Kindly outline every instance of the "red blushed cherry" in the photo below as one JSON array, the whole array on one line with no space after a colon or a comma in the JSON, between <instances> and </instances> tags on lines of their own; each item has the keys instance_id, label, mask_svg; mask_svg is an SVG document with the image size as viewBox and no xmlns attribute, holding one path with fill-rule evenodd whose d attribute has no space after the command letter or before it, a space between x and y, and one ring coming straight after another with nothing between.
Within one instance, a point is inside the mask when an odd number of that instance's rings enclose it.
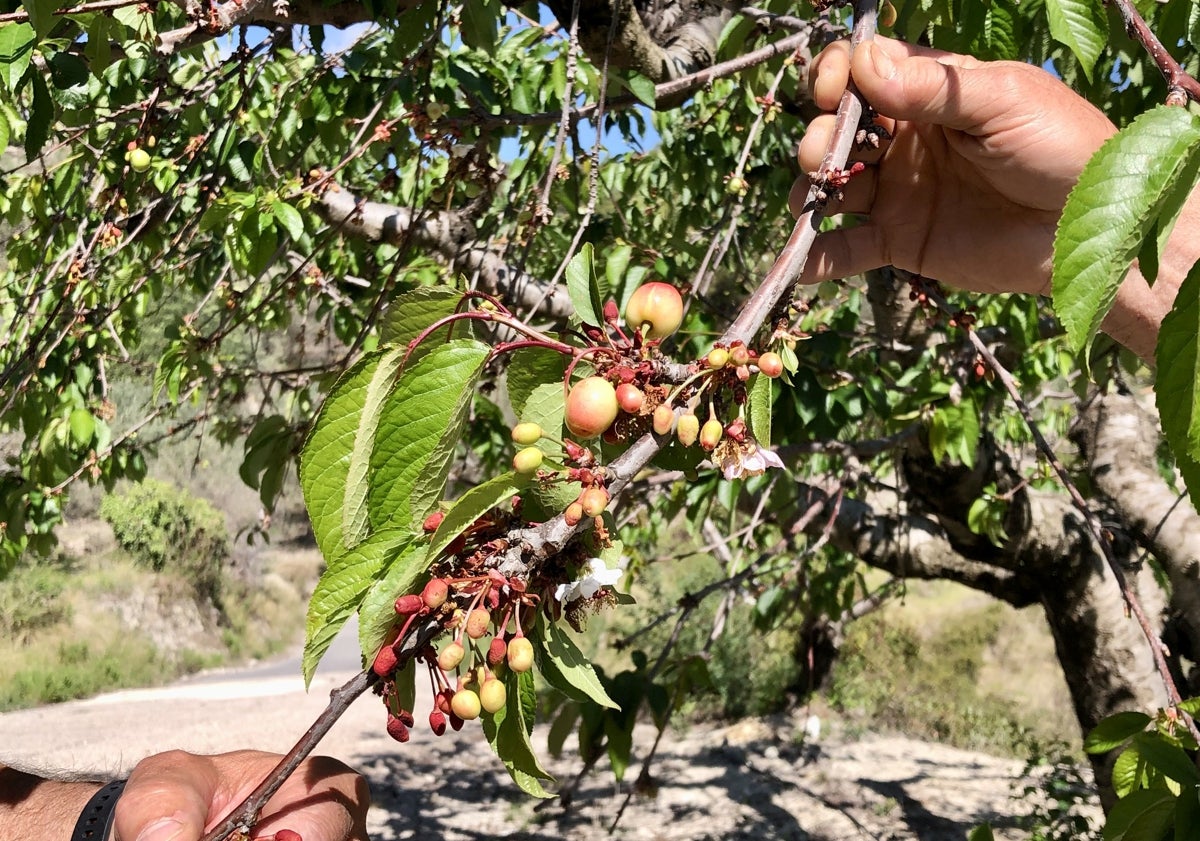
<instances>
[{"instance_id":1,"label":"red blushed cherry","mask_svg":"<svg viewBox=\"0 0 1200 841\"><path fill-rule=\"evenodd\" d=\"M618 404L623 411L630 414L637 414L641 409L645 401L645 395L637 386L630 383L622 383L616 387L615 393Z\"/></svg>"},{"instance_id":2,"label":"red blushed cherry","mask_svg":"<svg viewBox=\"0 0 1200 841\"><path fill-rule=\"evenodd\" d=\"M678 290L669 284L661 282L651 282L642 285L632 294L626 306L625 315L626 323L635 330L644 330L645 338L653 340L662 339L674 333L682 323L684 310L682 298Z\"/></svg>"},{"instance_id":3,"label":"red blushed cherry","mask_svg":"<svg viewBox=\"0 0 1200 841\"><path fill-rule=\"evenodd\" d=\"M609 428L617 417L619 406L614 386L604 378L593 376L581 380L571 389L566 398L564 418L567 427L574 436L583 439L593 438L598 436Z\"/></svg>"},{"instance_id":4,"label":"red blushed cherry","mask_svg":"<svg viewBox=\"0 0 1200 841\"><path fill-rule=\"evenodd\" d=\"M757 361L758 368L762 374L770 378L775 378L781 375L784 369L782 357L777 353L768 351L760 355Z\"/></svg>"}]
</instances>

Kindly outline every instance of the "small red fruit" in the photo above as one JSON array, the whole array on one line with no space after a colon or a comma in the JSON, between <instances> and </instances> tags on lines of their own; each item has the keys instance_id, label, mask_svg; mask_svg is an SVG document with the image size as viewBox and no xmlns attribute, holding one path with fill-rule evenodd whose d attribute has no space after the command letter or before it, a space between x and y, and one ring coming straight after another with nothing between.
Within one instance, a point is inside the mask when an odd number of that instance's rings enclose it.
<instances>
[{"instance_id":1,"label":"small red fruit","mask_svg":"<svg viewBox=\"0 0 1200 841\"><path fill-rule=\"evenodd\" d=\"M456 669L465 657L465 649L461 643L454 641L444 646L438 656L438 666L443 671L448 672Z\"/></svg>"},{"instance_id":2,"label":"small red fruit","mask_svg":"<svg viewBox=\"0 0 1200 841\"><path fill-rule=\"evenodd\" d=\"M783 361L780 355L774 352L769 351L760 355L757 362L760 372L771 379L780 376L784 370Z\"/></svg>"},{"instance_id":3,"label":"small red fruit","mask_svg":"<svg viewBox=\"0 0 1200 841\"><path fill-rule=\"evenodd\" d=\"M424 609L425 604L420 595L412 594L407 594L397 598L394 605L396 613L402 616L409 616L420 612Z\"/></svg>"},{"instance_id":4,"label":"small red fruit","mask_svg":"<svg viewBox=\"0 0 1200 841\"><path fill-rule=\"evenodd\" d=\"M681 445L688 448L694 444L698 436L700 427L700 423L696 415L691 412L689 412L679 417L676 428L676 435Z\"/></svg>"},{"instance_id":5,"label":"small red fruit","mask_svg":"<svg viewBox=\"0 0 1200 841\"><path fill-rule=\"evenodd\" d=\"M509 668L516 672L528 672L534 665L534 650L531 642L526 637L516 637L509 641L507 649L507 660Z\"/></svg>"},{"instance_id":6,"label":"small red fruit","mask_svg":"<svg viewBox=\"0 0 1200 841\"><path fill-rule=\"evenodd\" d=\"M407 742L410 737L410 732L408 727L395 715L389 714L388 720L386 728L388 735L398 742L403 743Z\"/></svg>"},{"instance_id":7,"label":"small red fruit","mask_svg":"<svg viewBox=\"0 0 1200 841\"><path fill-rule=\"evenodd\" d=\"M481 608L476 608L470 612L468 616L465 629L468 636L473 639L480 639L486 634L491 622L491 615L488 610Z\"/></svg>"},{"instance_id":8,"label":"small red fruit","mask_svg":"<svg viewBox=\"0 0 1200 841\"><path fill-rule=\"evenodd\" d=\"M616 387L615 392L618 403L621 409L630 414L637 414L641 409L645 401L645 395L639 388L631 383L622 383Z\"/></svg>"},{"instance_id":9,"label":"small red fruit","mask_svg":"<svg viewBox=\"0 0 1200 841\"><path fill-rule=\"evenodd\" d=\"M702 448L707 451L711 452L717 445L720 441L724 433L724 428L722 423L714 418L710 418L702 427L699 433L699 441Z\"/></svg>"},{"instance_id":10,"label":"small red fruit","mask_svg":"<svg viewBox=\"0 0 1200 841\"><path fill-rule=\"evenodd\" d=\"M469 689L463 689L456 692L451 700L451 708L454 714L464 721L477 719L482 709L479 695Z\"/></svg>"},{"instance_id":11,"label":"small red fruit","mask_svg":"<svg viewBox=\"0 0 1200 841\"><path fill-rule=\"evenodd\" d=\"M445 733L447 726L447 715L439 709L435 709L430 712L429 719L429 724L431 729L435 735L440 736Z\"/></svg>"},{"instance_id":12,"label":"small red fruit","mask_svg":"<svg viewBox=\"0 0 1200 841\"><path fill-rule=\"evenodd\" d=\"M751 358L749 351L745 346L740 344L732 347L729 352L730 353L729 360L734 366L743 366L748 364Z\"/></svg>"},{"instance_id":13,"label":"small red fruit","mask_svg":"<svg viewBox=\"0 0 1200 841\"><path fill-rule=\"evenodd\" d=\"M464 725L464 720L452 712L449 712L449 720L451 728L456 732L460 731Z\"/></svg>"},{"instance_id":14,"label":"small red fruit","mask_svg":"<svg viewBox=\"0 0 1200 841\"><path fill-rule=\"evenodd\" d=\"M377 653L372 666L374 673L380 677L387 677L395 670L398 659L395 651L390 645L384 647Z\"/></svg>"},{"instance_id":15,"label":"small red fruit","mask_svg":"<svg viewBox=\"0 0 1200 841\"><path fill-rule=\"evenodd\" d=\"M439 511L431 514L423 521L422 527L423 531L430 533L435 532L440 525L445 516L444 512Z\"/></svg>"},{"instance_id":16,"label":"small red fruit","mask_svg":"<svg viewBox=\"0 0 1200 841\"><path fill-rule=\"evenodd\" d=\"M524 475L530 475L536 472L543 462L543 453L537 446L529 446L516 453L512 462L514 471L519 474Z\"/></svg>"},{"instance_id":17,"label":"small red fruit","mask_svg":"<svg viewBox=\"0 0 1200 841\"><path fill-rule=\"evenodd\" d=\"M605 379L593 375L578 382L570 391L566 399L564 418L567 428L577 437L585 439L596 437L608 429L617 417L619 406L613 385Z\"/></svg>"},{"instance_id":18,"label":"small red fruit","mask_svg":"<svg viewBox=\"0 0 1200 841\"><path fill-rule=\"evenodd\" d=\"M434 578L429 581L423 589L421 596L422 600L426 606L432 610L435 610L443 605L448 598L449 588L447 583L444 579L438 578Z\"/></svg>"},{"instance_id":19,"label":"small red fruit","mask_svg":"<svg viewBox=\"0 0 1200 841\"><path fill-rule=\"evenodd\" d=\"M581 504L577 501L569 504L564 511L563 515L565 523L569 526L575 526L583 519L583 509Z\"/></svg>"},{"instance_id":20,"label":"small red fruit","mask_svg":"<svg viewBox=\"0 0 1200 841\"><path fill-rule=\"evenodd\" d=\"M495 713L504 707L507 699L506 688L503 682L494 677L490 677L483 682L479 690L479 699L483 710L491 714Z\"/></svg>"},{"instance_id":21,"label":"small red fruit","mask_svg":"<svg viewBox=\"0 0 1200 841\"><path fill-rule=\"evenodd\" d=\"M487 657L487 661L490 665L495 666L504 661L506 657L507 650L507 646L502 636L496 636L492 640L489 646Z\"/></svg>"},{"instance_id":22,"label":"small red fruit","mask_svg":"<svg viewBox=\"0 0 1200 841\"><path fill-rule=\"evenodd\" d=\"M683 301L677 289L669 284L660 282L652 282L641 285L631 296L626 306L625 315L626 323L634 329L643 330L647 339L662 339L672 334L680 327L683 317Z\"/></svg>"},{"instance_id":23,"label":"small red fruit","mask_svg":"<svg viewBox=\"0 0 1200 841\"><path fill-rule=\"evenodd\" d=\"M598 487L590 487L583 491L578 500L583 514L588 517L595 517L604 512L609 501L609 494L605 489Z\"/></svg>"}]
</instances>

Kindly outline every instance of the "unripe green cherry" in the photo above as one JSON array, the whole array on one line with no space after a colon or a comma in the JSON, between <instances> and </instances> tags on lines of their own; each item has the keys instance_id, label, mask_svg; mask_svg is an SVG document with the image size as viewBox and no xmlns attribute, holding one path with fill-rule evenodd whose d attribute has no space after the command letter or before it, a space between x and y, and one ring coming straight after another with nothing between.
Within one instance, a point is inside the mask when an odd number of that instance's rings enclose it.
<instances>
[{"instance_id":1,"label":"unripe green cherry","mask_svg":"<svg viewBox=\"0 0 1200 841\"><path fill-rule=\"evenodd\" d=\"M514 471L519 474L528 475L535 473L541 465L543 461L543 453L537 446L530 446L524 448L515 454L512 463Z\"/></svg>"},{"instance_id":2,"label":"unripe green cherry","mask_svg":"<svg viewBox=\"0 0 1200 841\"><path fill-rule=\"evenodd\" d=\"M505 684L493 676L483 682L479 690L479 697L482 709L491 714L495 713L504 708L507 698Z\"/></svg>"},{"instance_id":3,"label":"unripe green cherry","mask_svg":"<svg viewBox=\"0 0 1200 841\"><path fill-rule=\"evenodd\" d=\"M438 656L438 666L442 671L449 672L457 668L461 663L465 656L465 649L461 643L454 641L443 647Z\"/></svg>"},{"instance_id":4,"label":"unripe green cherry","mask_svg":"<svg viewBox=\"0 0 1200 841\"><path fill-rule=\"evenodd\" d=\"M519 445L526 446L532 445L538 442L543 435L543 431L539 424L531 422L522 422L513 427L511 434L513 442Z\"/></svg>"},{"instance_id":5,"label":"unripe green cherry","mask_svg":"<svg viewBox=\"0 0 1200 841\"><path fill-rule=\"evenodd\" d=\"M625 317L627 325L636 330L645 330L645 338L650 339L662 339L678 330L683 318L683 304L681 295L674 286L661 282L651 282L642 285L632 294L626 306Z\"/></svg>"},{"instance_id":6,"label":"unripe green cherry","mask_svg":"<svg viewBox=\"0 0 1200 841\"><path fill-rule=\"evenodd\" d=\"M585 516L594 517L604 512L609 501L609 494L605 489L598 487L591 487L584 490L581 494L578 501Z\"/></svg>"},{"instance_id":7,"label":"unripe green cherry","mask_svg":"<svg viewBox=\"0 0 1200 841\"><path fill-rule=\"evenodd\" d=\"M515 637L508 642L507 655L507 660L509 668L516 672L528 672L534 665L534 650L531 642L526 637Z\"/></svg>"},{"instance_id":8,"label":"unripe green cherry","mask_svg":"<svg viewBox=\"0 0 1200 841\"><path fill-rule=\"evenodd\" d=\"M479 695L469 689L462 689L454 694L450 703L452 712L464 721L477 719L481 711L481 703Z\"/></svg>"},{"instance_id":9,"label":"unripe green cherry","mask_svg":"<svg viewBox=\"0 0 1200 841\"><path fill-rule=\"evenodd\" d=\"M718 420L714 418L710 418L703 425L699 433L699 441L702 448L707 451L712 451L720 441L724 433L724 429L722 423Z\"/></svg>"},{"instance_id":10,"label":"unripe green cherry","mask_svg":"<svg viewBox=\"0 0 1200 841\"><path fill-rule=\"evenodd\" d=\"M757 362L758 367L761 373L770 378L774 378L780 376L784 370L783 361L780 355L774 352L768 351L760 355Z\"/></svg>"},{"instance_id":11,"label":"unripe green cherry","mask_svg":"<svg viewBox=\"0 0 1200 841\"><path fill-rule=\"evenodd\" d=\"M619 406L613 385L602 377L592 376L580 381L571 389L566 398L564 418L567 427L574 436L583 439L593 438L600 435L609 428L617 417Z\"/></svg>"},{"instance_id":12,"label":"unripe green cherry","mask_svg":"<svg viewBox=\"0 0 1200 841\"><path fill-rule=\"evenodd\" d=\"M659 435L667 435L671 430L675 421L674 411L668 404L662 404L656 408L653 414L653 428L655 433Z\"/></svg>"},{"instance_id":13,"label":"unripe green cherry","mask_svg":"<svg viewBox=\"0 0 1200 841\"><path fill-rule=\"evenodd\" d=\"M150 167L152 160L150 154L143 149L139 147L133 149L128 152L127 157L130 165L133 170L137 172L143 172Z\"/></svg>"},{"instance_id":14,"label":"unripe green cherry","mask_svg":"<svg viewBox=\"0 0 1200 841\"><path fill-rule=\"evenodd\" d=\"M728 364L730 357L729 351L724 348L713 348L706 357L706 361L709 368L715 370L719 370L723 368Z\"/></svg>"},{"instance_id":15,"label":"unripe green cherry","mask_svg":"<svg viewBox=\"0 0 1200 841\"><path fill-rule=\"evenodd\" d=\"M679 417L676 427L676 435L680 443L685 447L691 447L696 441L699 433L700 423L696 415L691 412L689 412Z\"/></svg>"}]
</instances>

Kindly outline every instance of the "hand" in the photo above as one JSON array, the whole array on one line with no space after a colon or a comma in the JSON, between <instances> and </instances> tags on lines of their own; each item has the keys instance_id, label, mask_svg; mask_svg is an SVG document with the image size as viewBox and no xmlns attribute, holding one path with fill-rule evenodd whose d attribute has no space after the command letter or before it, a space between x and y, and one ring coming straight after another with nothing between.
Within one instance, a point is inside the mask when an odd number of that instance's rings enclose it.
<instances>
[{"instance_id":1,"label":"hand","mask_svg":"<svg viewBox=\"0 0 1200 841\"><path fill-rule=\"evenodd\" d=\"M115 809L116 841L195 841L236 807L263 780L282 758L277 754L243 751L205 757L174 750L148 757L134 768ZM367 841L365 820L370 798L365 780L343 763L327 757L312 757L302 763L267 804L253 833L254 838L269 837L282 828L294 830L306 841Z\"/></svg>"},{"instance_id":2,"label":"hand","mask_svg":"<svg viewBox=\"0 0 1200 841\"><path fill-rule=\"evenodd\" d=\"M868 215L864 224L826 233L817 238L802 279L808 283L849 276L888 264L963 288L983 292L1049 292L1054 231L1068 194L1089 157L1116 129L1101 112L1044 70L1017 62L987 62L878 37L857 49L851 62L846 42L835 43L819 55L809 76L817 107L833 111L850 76L892 136L877 151L853 153L869 166L846 185L843 202L830 210ZM801 170L817 171L833 127L832 114L813 120L799 146ZM798 213L809 185L802 177L792 189L791 206Z\"/></svg>"}]
</instances>

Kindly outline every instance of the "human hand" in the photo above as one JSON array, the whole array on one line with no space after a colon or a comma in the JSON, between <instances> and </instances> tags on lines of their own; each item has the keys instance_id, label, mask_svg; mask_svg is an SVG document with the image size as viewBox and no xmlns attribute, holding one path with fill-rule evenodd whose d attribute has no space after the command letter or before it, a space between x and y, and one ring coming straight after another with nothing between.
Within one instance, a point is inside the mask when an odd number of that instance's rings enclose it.
<instances>
[{"instance_id":1,"label":"human hand","mask_svg":"<svg viewBox=\"0 0 1200 841\"><path fill-rule=\"evenodd\" d=\"M146 758L135 767L115 808L116 841L196 841L244 800L281 760L280 755L253 751L241 751L211 756L202 756L172 750ZM292 829L306 841L367 841L365 820L370 798L365 780L343 763L327 757L312 757L304 761L266 805L251 837L268 838L281 829Z\"/></svg>"},{"instance_id":2,"label":"human hand","mask_svg":"<svg viewBox=\"0 0 1200 841\"><path fill-rule=\"evenodd\" d=\"M1067 196L1090 156L1116 129L1100 111L1041 68L1017 62L988 62L879 37L857 49L851 62L847 42L831 44L816 60L809 76L814 100L820 108L833 111L851 75L864 100L882 116L878 120L892 135L876 150L854 152L868 167L849 181L841 205L831 205L830 211L867 214L865 223L821 234L812 248L801 281L808 283L849 276L888 264L962 288L984 292L1049 292L1054 233ZM800 166L805 173L818 170L835 121L831 114L812 121L799 146ZM792 189L790 206L798 216L809 184L802 177Z\"/></svg>"}]
</instances>

